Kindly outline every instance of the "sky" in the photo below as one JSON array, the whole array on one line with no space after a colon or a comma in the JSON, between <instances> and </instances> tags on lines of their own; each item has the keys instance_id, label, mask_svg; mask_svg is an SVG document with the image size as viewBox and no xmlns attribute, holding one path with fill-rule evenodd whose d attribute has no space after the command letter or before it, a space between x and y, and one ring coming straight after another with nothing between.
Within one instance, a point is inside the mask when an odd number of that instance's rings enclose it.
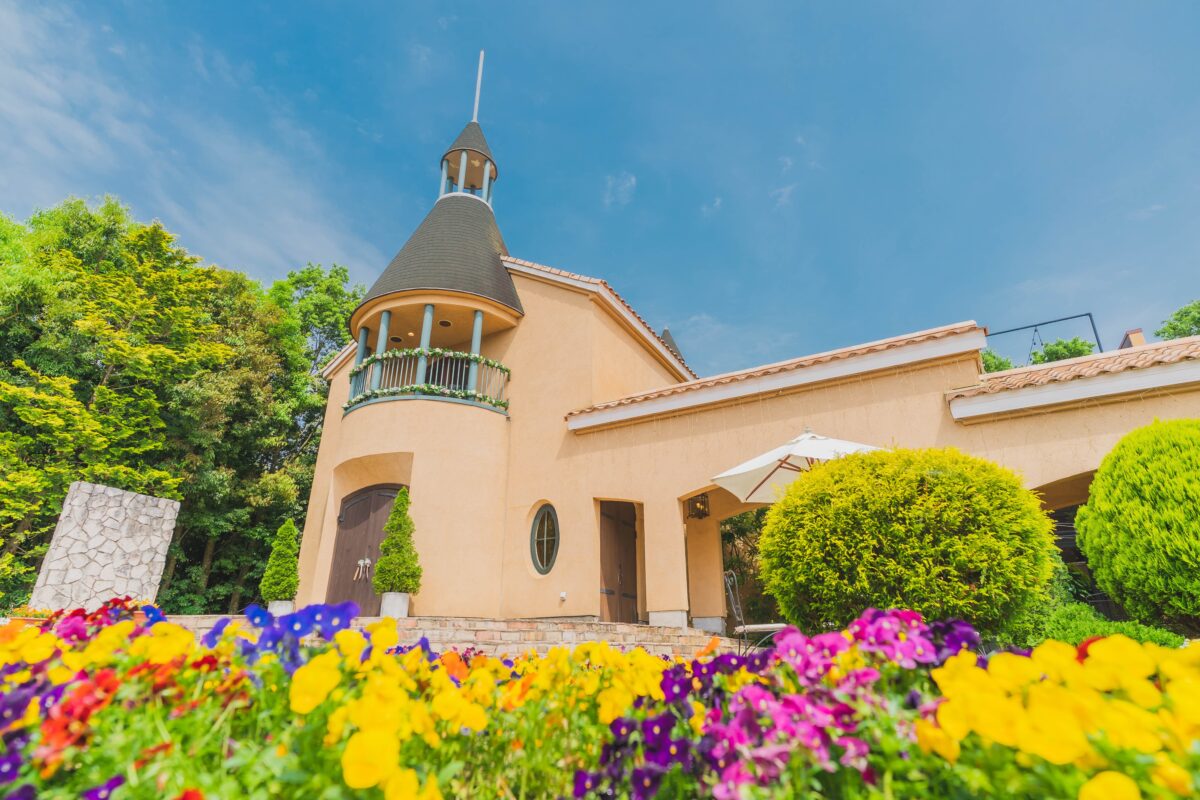
<instances>
[{"instance_id":1,"label":"sky","mask_svg":"<svg viewBox=\"0 0 1200 800\"><path fill-rule=\"evenodd\" d=\"M1107 350L1131 327L1152 332L1172 310L1200 295L1200 5L1192 2L925 3L689 3L686 15L670 4L612 2L408 3L121 2L64 4L0 0L0 212L19 219L71 196L117 195L141 219L160 219L194 254L269 282L308 262L345 264L356 281L371 284L436 199L440 155L470 118L478 51L487 50L480 119L500 169L494 209L512 255L609 280L656 329L667 325L700 375L738 369L969 319L998 330L1091 311ZM1025 360L1030 333L995 338L995 349ZM1083 322L1044 328L1045 339L1090 332Z\"/></svg>"}]
</instances>

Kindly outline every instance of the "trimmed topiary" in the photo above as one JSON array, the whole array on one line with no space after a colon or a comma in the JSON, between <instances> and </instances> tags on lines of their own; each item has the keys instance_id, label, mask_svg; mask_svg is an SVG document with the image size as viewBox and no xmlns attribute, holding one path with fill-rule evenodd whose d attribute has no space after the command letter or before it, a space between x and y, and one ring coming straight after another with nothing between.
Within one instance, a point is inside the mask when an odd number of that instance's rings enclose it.
<instances>
[{"instance_id":1,"label":"trimmed topiary","mask_svg":"<svg viewBox=\"0 0 1200 800\"><path fill-rule=\"evenodd\" d=\"M846 456L817 466L800 476L769 511L760 542L760 562L765 588L776 598L784 618L809 632L835 628L852 620L866 607L915 609L931 619L963 618L988 636L1011 640L1027 622L1029 615L1046 605L1057 552L1051 533L1052 524L1034 494L1023 488L1016 474L993 463L950 449L878 451Z\"/></svg>"},{"instance_id":2,"label":"trimmed topiary","mask_svg":"<svg viewBox=\"0 0 1200 800\"><path fill-rule=\"evenodd\" d=\"M1114 621L1106 619L1090 606L1083 603L1071 602L1059 606L1047 618L1044 629L1045 638L1058 640L1076 646L1090 638L1121 634L1140 642L1152 642L1163 646L1177 648L1182 646L1185 640L1183 636L1164 629L1131 621Z\"/></svg>"},{"instance_id":3,"label":"trimmed topiary","mask_svg":"<svg viewBox=\"0 0 1200 800\"><path fill-rule=\"evenodd\" d=\"M1146 624L1164 624L1186 630L1200 630L1200 419L1156 422L1125 435L1103 461L1091 484L1088 503L1080 508L1075 519L1079 545L1098 584L1135 619Z\"/></svg>"},{"instance_id":4,"label":"trimmed topiary","mask_svg":"<svg viewBox=\"0 0 1200 800\"><path fill-rule=\"evenodd\" d=\"M279 528L274 538L270 555L260 585L260 592L264 601L293 601L298 588L298 575L299 533L293 521L288 519Z\"/></svg>"},{"instance_id":5,"label":"trimmed topiary","mask_svg":"<svg viewBox=\"0 0 1200 800\"><path fill-rule=\"evenodd\" d=\"M395 499L394 504L384 528L385 537L380 546L380 556L373 579L374 590L379 594L387 592L416 593L421 587L422 571L413 540L414 524L409 513L410 498L407 488L401 488Z\"/></svg>"}]
</instances>

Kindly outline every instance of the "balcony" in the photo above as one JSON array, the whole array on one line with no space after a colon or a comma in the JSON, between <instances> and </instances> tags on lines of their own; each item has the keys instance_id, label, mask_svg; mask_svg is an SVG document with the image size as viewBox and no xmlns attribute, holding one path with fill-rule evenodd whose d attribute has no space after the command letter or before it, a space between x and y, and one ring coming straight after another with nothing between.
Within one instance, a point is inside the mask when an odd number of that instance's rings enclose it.
<instances>
[{"instance_id":1,"label":"balcony","mask_svg":"<svg viewBox=\"0 0 1200 800\"><path fill-rule=\"evenodd\" d=\"M478 406L506 414L509 405L506 395L510 370L502 364L477 354L437 348L390 349L383 353L366 358L350 372L350 399L343 407L345 413L366 404L385 400L418 398L444 400Z\"/></svg>"}]
</instances>

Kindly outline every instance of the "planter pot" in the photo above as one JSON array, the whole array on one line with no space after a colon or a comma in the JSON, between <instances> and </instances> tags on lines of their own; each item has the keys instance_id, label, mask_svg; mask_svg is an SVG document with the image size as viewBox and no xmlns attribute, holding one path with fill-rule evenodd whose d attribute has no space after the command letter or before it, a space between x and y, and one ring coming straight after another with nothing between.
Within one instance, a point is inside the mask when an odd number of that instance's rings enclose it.
<instances>
[{"instance_id":1,"label":"planter pot","mask_svg":"<svg viewBox=\"0 0 1200 800\"><path fill-rule=\"evenodd\" d=\"M409 611L410 594L397 592L384 592L381 597L381 607L380 614L385 617L402 618L408 617Z\"/></svg>"},{"instance_id":2,"label":"planter pot","mask_svg":"<svg viewBox=\"0 0 1200 800\"><path fill-rule=\"evenodd\" d=\"M283 601L268 601L268 610L272 615L277 616L289 614L293 612L293 601Z\"/></svg>"}]
</instances>

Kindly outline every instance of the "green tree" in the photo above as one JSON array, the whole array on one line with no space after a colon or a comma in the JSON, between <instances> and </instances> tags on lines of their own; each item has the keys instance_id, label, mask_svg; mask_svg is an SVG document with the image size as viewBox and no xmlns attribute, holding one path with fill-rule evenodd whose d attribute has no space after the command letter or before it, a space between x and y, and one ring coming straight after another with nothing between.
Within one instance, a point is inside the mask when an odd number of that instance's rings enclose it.
<instances>
[{"instance_id":1,"label":"green tree","mask_svg":"<svg viewBox=\"0 0 1200 800\"><path fill-rule=\"evenodd\" d=\"M1164 321L1163 326L1156 331L1156 335L1163 339L1173 339L1200 335L1200 300L1196 300L1176 310L1168 319Z\"/></svg>"},{"instance_id":2,"label":"green tree","mask_svg":"<svg viewBox=\"0 0 1200 800\"><path fill-rule=\"evenodd\" d=\"M1079 337L1074 337L1070 339L1058 339L1044 344L1040 350L1034 350L1031 355L1032 364L1043 364L1088 355L1094 351L1095 344Z\"/></svg>"},{"instance_id":3,"label":"green tree","mask_svg":"<svg viewBox=\"0 0 1200 800\"><path fill-rule=\"evenodd\" d=\"M275 535L267 565L260 583L260 594L265 601L291 601L295 597L298 587L299 534L294 522L289 518L279 528Z\"/></svg>"},{"instance_id":4,"label":"green tree","mask_svg":"<svg viewBox=\"0 0 1200 800\"><path fill-rule=\"evenodd\" d=\"M46 464L50 468L41 478L24 469L0 491L0 544L24 570L26 589L70 481L88 475L123 488L154 487L154 493L174 493L183 500L158 597L171 612L229 612L252 600L275 532L285 519L301 518L311 479L327 387L317 370L336 348L331 318L354 307L362 290L346 287L346 270L309 265L268 292L241 273L208 266L182 248L159 223L139 223L111 197L94 206L75 199L37 213L22 225L0 217L0 379L9 387L0 411L12 418L32 387L70 407L61 442L51 446L49 425L33 430L0 425L0 449L6 464ZM102 446L88 444L96 427Z\"/></svg>"},{"instance_id":5,"label":"green tree","mask_svg":"<svg viewBox=\"0 0 1200 800\"><path fill-rule=\"evenodd\" d=\"M1135 619L1146 624L1164 624L1191 632L1200 631L1200 575L1195 567L1200 563L1200 418L1156 422L1126 434L1103 460L1089 488L1089 500L1076 514L1077 541L1098 584Z\"/></svg>"},{"instance_id":6,"label":"green tree","mask_svg":"<svg viewBox=\"0 0 1200 800\"><path fill-rule=\"evenodd\" d=\"M1014 366L1011 360L989 349L983 349L980 353L985 372L990 373L1010 369Z\"/></svg>"},{"instance_id":7,"label":"green tree","mask_svg":"<svg viewBox=\"0 0 1200 800\"><path fill-rule=\"evenodd\" d=\"M1050 602L1051 581L1057 561L1051 521L1014 472L952 449L900 450L853 454L821 464L804 473L769 510L759 544L762 579L787 620L811 632L845 625L867 607L916 609L932 619L956 617L968 620L985 634L1011 642L1028 636L1029 617Z\"/></svg>"},{"instance_id":8,"label":"green tree","mask_svg":"<svg viewBox=\"0 0 1200 800\"><path fill-rule=\"evenodd\" d=\"M395 592L414 593L419 591L423 572L413 540L414 524L409 513L410 500L407 488L401 488L397 495L384 528L385 537L380 546L380 557L376 566L373 584L376 593Z\"/></svg>"}]
</instances>

